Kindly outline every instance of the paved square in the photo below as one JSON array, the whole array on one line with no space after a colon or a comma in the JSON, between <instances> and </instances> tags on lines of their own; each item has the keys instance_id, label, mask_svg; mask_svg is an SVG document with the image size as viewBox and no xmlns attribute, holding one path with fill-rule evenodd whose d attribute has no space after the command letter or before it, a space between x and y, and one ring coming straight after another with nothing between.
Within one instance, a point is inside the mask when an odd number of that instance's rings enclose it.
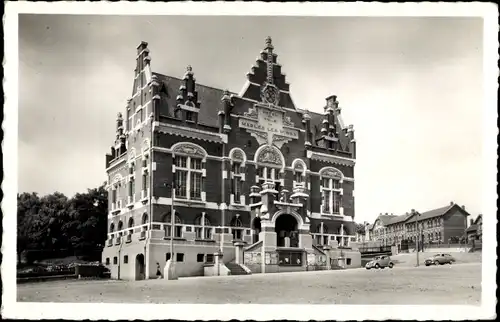
<instances>
[{"instance_id":1,"label":"paved square","mask_svg":"<svg viewBox=\"0 0 500 322\"><path fill-rule=\"evenodd\" d=\"M118 303L153 303L246 304L409 304L431 305L436 304L480 305L481 295L481 263L468 263L464 264L424 267L397 267L393 269L375 270L355 269L340 271L328 271L270 274L260 274L245 276L181 278L177 281L151 280L133 282L112 280L106 281L62 281L18 285L18 301L51 302L95 302Z\"/></svg>"}]
</instances>

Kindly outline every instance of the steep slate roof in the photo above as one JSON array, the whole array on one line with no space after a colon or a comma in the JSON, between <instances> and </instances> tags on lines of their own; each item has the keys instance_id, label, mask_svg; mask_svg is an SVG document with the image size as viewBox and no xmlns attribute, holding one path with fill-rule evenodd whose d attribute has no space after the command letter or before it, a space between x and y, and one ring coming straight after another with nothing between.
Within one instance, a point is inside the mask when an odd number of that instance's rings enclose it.
<instances>
[{"instance_id":1,"label":"steep slate roof","mask_svg":"<svg viewBox=\"0 0 500 322\"><path fill-rule=\"evenodd\" d=\"M413 214L412 213L409 213L402 215L391 218L388 224L389 225L391 225L404 222L410 218Z\"/></svg>"},{"instance_id":2,"label":"steep slate roof","mask_svg":"<svg viewBox=\"0 0 500 322\"><path fill-rule=\"evenodd\" d=\"M473 224L467 228L466 231L467 232L473 232L477 231L477 225L475 224Z\"/></svg>"},{"instance_id":3,"label":"steep slate roof","mask_svg":"<svg viewBox=\"0 0 500 322\"><path fill-rule=\"evenodd\" d=\"M195 89L198 93L198 99L201 103L198 122L205 125L216 127L218 127L218 112L222 107L221 99L223 95L223 90L197 83L196 82ZM159 81L163 86L161 93L161 102L160 113L161 115L173 117L173 113L176 106L177 105L176 98L179 92L179 87L185 83L182 79L157 73L153 72L153 75L157 76ZM237 93L231 93L235 95Z\"/></svg>"},{"instance_id":4,"label":"steep slate roof","mask_svg":"<svg viewBox=\"0 0 500 322\"><path fill-rule=\"evenodd\" d=\"M224 90L197 83L196 82L195 89L198 93L198 99L201 103L198 122L202 124L218 128L219 124L218 112L222 109L221 97L222 98ZM165 116L173 117L174 110L177 103L176 98L179 92L180 86L184 84L184 80L176 77L165 75L154 72L152 74L158 76L158 81L162 84L161 99L160 115ZM323 118L323 115L315 112L308 111L311 117L311 128L314 129L314 126L321 126ZM235 95L235 99L240 99L235 92L230 92L230 94ZM340 134L341 140L346 139L346 137ZM304 110L298 109L299 112Z\"/></svg>"}]
</instances>

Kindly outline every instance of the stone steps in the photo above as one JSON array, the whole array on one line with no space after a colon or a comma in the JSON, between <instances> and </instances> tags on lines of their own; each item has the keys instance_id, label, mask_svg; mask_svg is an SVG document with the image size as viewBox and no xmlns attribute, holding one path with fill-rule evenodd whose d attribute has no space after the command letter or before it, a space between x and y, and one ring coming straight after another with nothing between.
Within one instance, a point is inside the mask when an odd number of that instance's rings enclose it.
<instances>
[{"instance_id":1,"label":"stone steps","mask_svg":"<svg viewBox=\"0 0 500 322\"><path fill-rule=\"evenodd\" d=\"M229 263L227 263L226 266L230 271L231 273L231 275L247 275L247 272L239 265L233 262Z\"/></svg>"}]
</instances>

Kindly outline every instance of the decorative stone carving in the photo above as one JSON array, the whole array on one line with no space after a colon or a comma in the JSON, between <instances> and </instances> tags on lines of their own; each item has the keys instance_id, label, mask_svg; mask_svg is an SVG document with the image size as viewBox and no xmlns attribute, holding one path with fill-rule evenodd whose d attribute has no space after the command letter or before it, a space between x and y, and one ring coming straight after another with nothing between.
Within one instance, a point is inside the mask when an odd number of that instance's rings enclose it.
<instances>
[{"instance_id":1,"label":"decorative stone carving","mask_svg":"<svg viewBox=\"0 0 500 322\"><path fill-rule=\"evenodd\" d=\"M272 137L272 144L276 145L277 147L281 149L281 147L285 144L292 140L288 137L283 136L274 134Z\"/></svg>"},{"instance_id":2,"label":"decorative stone carving","mask_svg":"<svg viewBox=\"0 0 500 322\"><path fill-rule=\"evenodd\" d=\"M342 173L338 170L333 168L329 168L324 170L320 173L322 177L328 178L341 179L342 177Z\"/></svg>"},{"instance_id":3,"label":"decorative stone carving","mask_svg":"<svg viewBox=\"0 0 500 322\"><path fill-rule=\"evenodd\" d=\"M257 158L257 162L261 163L265 163L274 164L282 166L282 161L280 156L278 152L274 149L272 147L266 146L260 152Z\"/></svg>"},{"instance_id":4,"label":"decorative stone carving","mask_svg":"<svg viewBox=\"0 0 500 322\"><path fill-rule=\"evenodd\" d=\"M284 126L293 127L294 127L294 123L292 122L290 117L286 116L283 117L283 122Z\"/></svg>"},{"instance_id":5,"label":"decorative stone carving","mask_svg":"<svg viewBox=\"0 0 500 322\"><path fill-rule=\"evenodd\" d=\"M244 116L248 118L255 119L257 120L258 118L258 113L256 109L254 108L250 108L249 111L244 113Z\"/></svg>"},{"instance_id":6,"label":"decorative stone carving","mask_svg":"<svg viewBox=\"0 0 500 322\"><path fill-rule=\"evenodd\" d=\"M231 159L234 161L244 162L245 159L243 153L241 151L237 150L233 151L233 152L231 156Z\"/></svg>"},{"instance_id":7,"label":"decorative stone carving","mask_svg":"<svg viewBox=\"0 0 500 322\"><path fill-rule=\"evenodd\" d=\"M178 145L173 148L172 153L175 154L182 154L192 156L196 156L204 158L206 155L205 151L200 148L199 146L192 144L187 143L183 143Z\"/></svg>"}]
</instances>

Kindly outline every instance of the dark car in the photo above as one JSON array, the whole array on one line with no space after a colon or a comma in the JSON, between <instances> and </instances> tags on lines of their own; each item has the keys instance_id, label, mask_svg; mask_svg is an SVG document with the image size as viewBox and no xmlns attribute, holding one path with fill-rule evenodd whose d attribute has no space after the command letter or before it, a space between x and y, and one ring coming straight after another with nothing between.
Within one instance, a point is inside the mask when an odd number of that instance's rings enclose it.
<instances>
[{"instance_id":1,"label":"dark car","mask_svg":"<svg viewBox=\"0 0 500 322\"><path fill-rule=\"evenodd\" d=\"M456 261L450 254L440 253L441 254L436 254L426 259L425 260L425 265L427 266L434 265L438 265L451 264Z\"/></svg>"},{"instance_id":2,"label":"dark car","mask_svg":"<svg viewBox=\"0 0 500 322\"><path fill-rule=\"evenodd\" d=\"M366 269L376 268L377 269L382 268L382 269L386 267L393 268L394 264L391 260L389 256L385 255L381 255L383 256L378 256L373 259L372 261L368 262L365 266Z\"/></svg>"}]
</instances>

